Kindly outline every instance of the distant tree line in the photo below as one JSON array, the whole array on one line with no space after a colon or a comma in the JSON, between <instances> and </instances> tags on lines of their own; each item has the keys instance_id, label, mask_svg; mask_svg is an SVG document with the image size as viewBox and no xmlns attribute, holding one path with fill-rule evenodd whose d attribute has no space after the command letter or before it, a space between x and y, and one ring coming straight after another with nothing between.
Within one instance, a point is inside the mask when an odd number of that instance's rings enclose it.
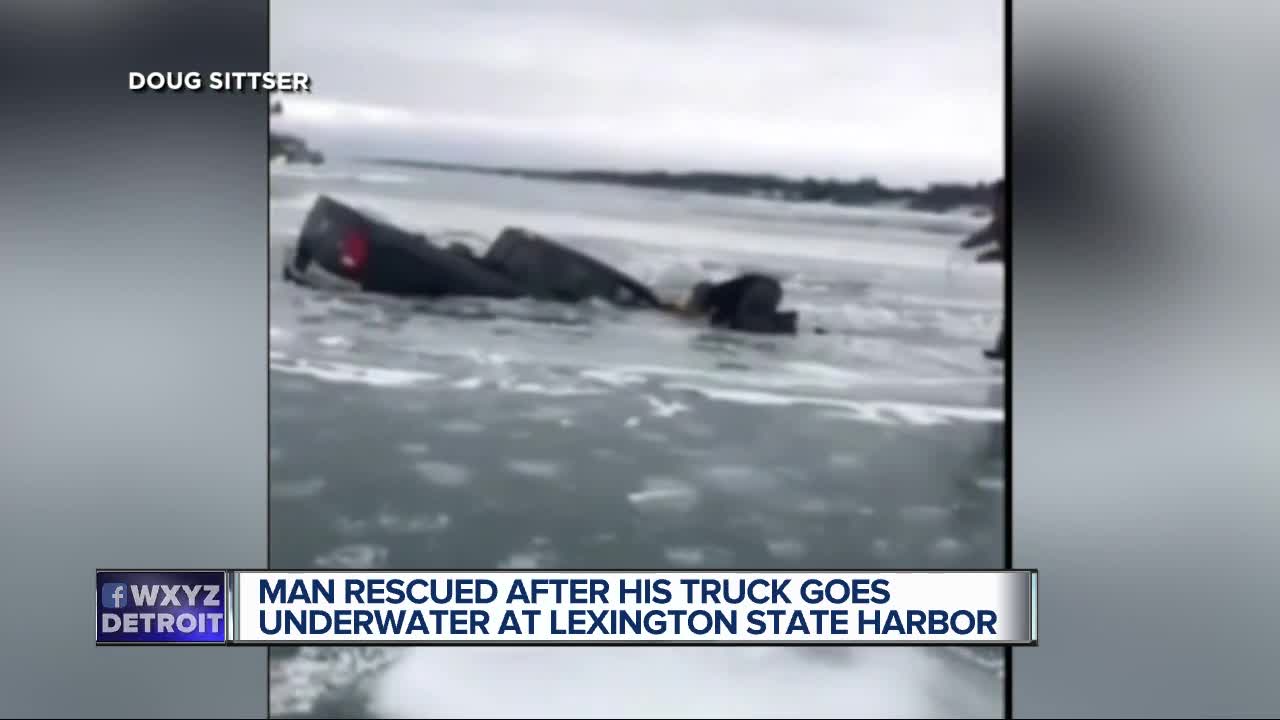
<instances>
[{"instance_id":1,"label":"distant tree line","mask_svg":"<svg viewBox=\"0 0 1280 720\"><path fill-rule=\"evenodd\" d=\"M470 172L562 181L597 183L731 195L750 195L797 202L826 202L841 205L867 205L890 202L901 202L913 209L938 212L967 207L986 207L990 202L993 183L933 183L922 189L890 187L871 177L850 181L811 178L793 179L771 174L744 174L717 172L698 172L676 173L664 171L631 172L596 170L553 171L377 158L376 163L448 171Z\"/></svg>"}]
</instances>

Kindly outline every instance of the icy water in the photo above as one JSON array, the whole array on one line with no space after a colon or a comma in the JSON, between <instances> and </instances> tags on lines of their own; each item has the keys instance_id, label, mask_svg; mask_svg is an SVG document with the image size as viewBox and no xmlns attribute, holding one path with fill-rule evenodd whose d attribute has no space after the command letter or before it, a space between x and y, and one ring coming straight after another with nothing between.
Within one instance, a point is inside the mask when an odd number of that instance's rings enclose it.
<instances>
[{"instance_id":1,"label":"icy water","mask_svg":"<svg viewBox=\"0 0 1280 720\"><path fill-rule=\"evenodd\" d=\"M271 184L271 563L278 568L817 568L1002 567L1004 554L1003 368L982 358L1000 323L1002 278L998 270L952 261L952 247L982 220L881 209L858 209L336 164L315 168L274 168ZM910 648L481 648L273 650L270 705L275 716L440 717L997 717L1004 711L1002 654ZM601 307L467 299L425 302L330 295L281 282L280 265L311 203L320 192L357 205L406 227L482 249L507 224L536 229L602 258L672 295L701 278L760 268L784 278L786 305L829 334L766 339L710 330L656 314Z\"/></svg>"}]
</instances>

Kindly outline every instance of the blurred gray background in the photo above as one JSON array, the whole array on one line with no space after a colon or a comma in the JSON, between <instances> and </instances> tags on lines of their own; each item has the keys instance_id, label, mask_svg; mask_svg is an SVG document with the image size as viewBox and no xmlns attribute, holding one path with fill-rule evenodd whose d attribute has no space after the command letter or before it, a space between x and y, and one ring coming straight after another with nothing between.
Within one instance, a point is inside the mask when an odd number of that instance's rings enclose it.
<instances>
[{"instance_id":1,"label":"blurred gray background","mask_svg":"<svg viewBox=\"0 0 1280 720\"><path fill-rule=\"evenodd\" d=\"M1013 696L1016 717L1263 717L1280 710L1280 648L1269 606L1276 594L1277 500L1277 302L1273 140L1280 107L1275 76L1280 7L1268 2L1123 3L1020 0L1014 13L1013 324L1015 566L1041 569L1041 647L1014 651ZM147 96L127 93L126 72L137 69L209 70L266 68L267 10L262 0L226 0L213 6L145 2L8 2L0 10L0 70L7 102L0 116L1 327L5 352L0 378L0 560L6 606L0 620L0 715L45 717L254 717L266 710L266 661L263 649L94 648L88 594L92 569L105 565L262 565L266 538L266 101L249 95Z\"/></svg>"},{"instance_id":2,"label":"blurred gray background","mask_svg":"<svg viewBox=\"0 0 1280 720\"><path fill-rule=\"evenodd\" d=\"M1013 650L1013 709L1016 717L1232 717L1274 715L1280 708L1280 627L1266 609L1276 599L1280 457L1277 267L1275 138L1280 100L1275 75L1280 5L1265 2L1081 3L1018 0L1014 11L1013 308L1013 489L1015 566L1041 568L1040 648Z\"/></svg>"},{"instance_id":3,"label":"blurred gray background","mask_svg":"<svg viewBox=\"0 0 1280 720\"><path fill-rule=\"evenodd\" d=\"M95 647L91 592L94 568L263 566L266 560L267 370L266 136L269 110L266 97L213 94L135 95L126 90L128 71L266 69L267 11L264 0L225 0L211 4L150 2L4 2L0 10L0 270L0 522L0 715L16 717L263 717L267 706L267 660L264 648Z\"/></svg>"}]
</instances>

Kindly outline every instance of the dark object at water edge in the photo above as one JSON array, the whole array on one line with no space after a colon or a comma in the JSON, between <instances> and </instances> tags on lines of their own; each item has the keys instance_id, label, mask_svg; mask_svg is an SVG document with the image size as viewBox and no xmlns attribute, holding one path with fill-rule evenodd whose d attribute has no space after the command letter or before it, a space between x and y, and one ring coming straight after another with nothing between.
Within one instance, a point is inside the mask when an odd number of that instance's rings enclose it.
<instances>
[{"instance_id":1,"label":"dark object at water edge","mask_svg":"<svg viewBox=\"0 0 1280 720\"><path fill-rule=\"evenodd\" d=\"M306 283L308 272L317 266L340 284L368 292L400 296L435 297L458 295L505 298L526 297L575 302L597 297L623 306L656 306L661 304L643 284L604 264L542 236L519 228L506 228L482 256L473 256L465 246L438 247L423 235L408 232L325 196L319 197L306 217L287 275L293 280Z\"/></svg>"},{"instance_id":2,"label":"dark object at water edge","mask_svg":"<svg viewBox=\"0 0 1280 720\"><path fill-rule=\"evenodd\" d=\"M289 163L312 164L321 164L325 161L322 153L309 147L304 140L296 136L272 132L269 135L269 146L268 151L269 159L283 158Z\"/></svg>"},{"instance_id":3,"label":"dark object at water edge","mask_svg":"<svg viewBox=\"0 0 1280 720\"><path fill-rule=\"evenodd\" d=\"M283 271L286 279L304 285L412 297L472 296L502 298L528 297L572 303L597 298L621 307L654 309L692 317L707 317L714 326L759 333L795 334L796 314L777 311L782 287L766 276L746 275L718 285L703 284L700 297L685 305L663 302L646 285L598 260L531 231L519 228L505 228L482 256L475 255L467 246L456 244L441 248L422 235L406 231L323 195L316 199L304 222L298 241Z\"/></svg>"}]
</instances>

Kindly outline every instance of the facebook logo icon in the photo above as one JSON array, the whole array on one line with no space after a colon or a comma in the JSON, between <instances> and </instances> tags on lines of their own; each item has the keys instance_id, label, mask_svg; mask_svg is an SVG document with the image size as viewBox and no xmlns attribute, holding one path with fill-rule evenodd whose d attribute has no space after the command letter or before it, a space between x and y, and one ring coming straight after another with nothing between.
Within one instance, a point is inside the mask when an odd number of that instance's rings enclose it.
<instances>
[{"instance_id":1,"label":"facebook logo icon","mask_svg":"<svg viewBox=\"0 0 1280 720\"><path fill-rule=\"evenodd\" d=\"M109 582L102 585L101 594L101 607L108 609L115 609L128 607L127 585L123 583L113 582Z\"/></svg>"}]
</instances>

